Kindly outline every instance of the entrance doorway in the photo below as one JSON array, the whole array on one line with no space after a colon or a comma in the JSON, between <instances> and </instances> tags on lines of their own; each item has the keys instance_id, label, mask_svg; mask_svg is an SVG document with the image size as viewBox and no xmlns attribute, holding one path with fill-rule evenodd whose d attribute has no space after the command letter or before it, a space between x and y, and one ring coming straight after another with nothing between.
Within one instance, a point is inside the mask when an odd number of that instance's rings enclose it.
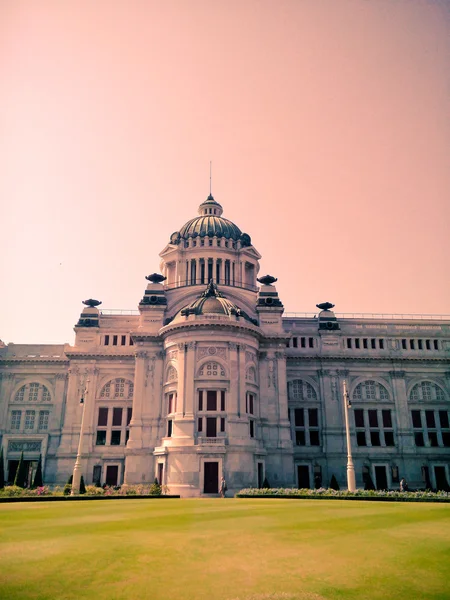
<instances>
[{"instance_id":1,"label":"entrance doorway","mask_svg":"<svg viewBox=\"0 0 450 600\"><path fill-rule=\"evenodd\" d=\"M449 487L446 475L446 471L444 466L435 466L434 469L436 485L436 489L439 491L448 491Z\"/></svg>"},{"instance_id":2,"label":"entrance doorway","mask_svg":"<svg viewBox=\"0 0 450 600\"><path fill-rule=\"evenodd\" d=\"M118 484L118 466L116 465L108 465L106 468L106 476L105 481L106 485L111 486L117 486Z\"/></svg>"},{"instance_id":3,"label":"entrance doorway","mask_svg":"<svg viewBox=\"0 0 450 600\"><path fill-rule=\"evenodd\" d=\"M299 465L297 466L298 478L298 488L301 489L306 488L304 489L309 489L310 487L310 483L309 466L307 465Z\"/></svg>"},{"instance_id":4,"label":"entrance doorway","mask_svg":"<svg viewBox=\"0 0 450 600\"><path fill-rule=\"evenodd\" d=\"M218 480L219 467L219 463L214 461L215 462L204 462L204 493L211 494L217 494L218 492L219 481Z\"/></svg>"},{"instance_id":5,"label":"entrance doorway","mask_svg":"<svg viewBox=\"0 0 450 600\"><path fill-rule=\"evenodd\" d=\"M262 488L264 479L263 474L264 476L264 467L263 463L259 462L258 463L258 471L257 475L258 479L258 488Z\"/></svg>"},{"instance_id":6,"label":"entrance doorway","mask_svg":"<svg viewBox=\"0 0 450 600\"><path fill-rule=\"evenodd\" d=\"M163 474L164 464L162 463L158 463L158 481L159 485L163 486Z\"/></svg>"},{"instance_id":7,"label":"entrance doorway","mask_svg":"<svg viewBox=\"0 0 450 600\"><path fill-rule=\"evenodd\" d=\"M379 490L388 490L387 473L386 466L376 466L374 467L375 471L375 475L376 483L375 481L376 489Z\"/></svg>"}]
</instances>

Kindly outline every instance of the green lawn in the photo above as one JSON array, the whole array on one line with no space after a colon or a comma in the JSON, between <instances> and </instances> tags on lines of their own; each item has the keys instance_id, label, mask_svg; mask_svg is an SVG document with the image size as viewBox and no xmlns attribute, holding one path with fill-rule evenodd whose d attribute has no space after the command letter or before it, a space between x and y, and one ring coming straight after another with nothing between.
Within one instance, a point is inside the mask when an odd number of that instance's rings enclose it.
<instances>
[{"instance_id":1,"label":"green lawn","mask_svg":"<svg viewBox=\"0 0 450 600\"><path fill-rule=\"evenodd\" d=\"M254 499L137 500L88 502L13 504L0 504L0 599L63 599L240 600L400 599L405 600L450 599L450 505L351 501Z\"/></svg>"}]
</instances>

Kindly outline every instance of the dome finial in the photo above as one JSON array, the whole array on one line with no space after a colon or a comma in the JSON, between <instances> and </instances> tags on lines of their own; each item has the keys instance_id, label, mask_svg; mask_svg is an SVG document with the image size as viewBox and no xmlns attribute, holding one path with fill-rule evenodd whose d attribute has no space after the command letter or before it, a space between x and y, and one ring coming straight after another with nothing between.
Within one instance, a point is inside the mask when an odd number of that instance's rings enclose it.
<instances>
[{"instance_id":1,"label":"dome finial","mask_svg":"<svg viewBox=\"0 0 450 600\"><path fill-rule=\"evenodd\" d=\"M212 162L210 159L210 184L209 197L212 198L213 198L212 193Z\"/></svg>"}]
</instances>

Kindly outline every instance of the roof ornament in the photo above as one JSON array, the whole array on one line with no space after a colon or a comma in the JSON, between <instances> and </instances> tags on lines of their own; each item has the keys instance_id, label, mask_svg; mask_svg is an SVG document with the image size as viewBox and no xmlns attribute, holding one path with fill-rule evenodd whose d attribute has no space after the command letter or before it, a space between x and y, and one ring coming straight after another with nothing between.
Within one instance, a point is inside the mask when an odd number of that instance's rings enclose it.
<instances>
[{"instance_id":1,"label":"roof ornament","mask_svg":"<svg viewBox=\"0 0 450 600\"><path fill-rule=\"evenodd\" d=\"M162 275L157 273L154 273L147 276L145 276L145 279L152 283L156 284L157 283L161 283L166 280L166 277Z\"/></svg>"},{"instance_id":2,"label":"roof ornament","mask_svg":"<svg viewBox=\"0 0 450 600\"><path fill-rule=\"evenodd\" d=\"M317 303L316 307L322 310L327 311L335 307L335 305L329 302L326 302L318 304Z\"/></svg>"},{"instance_id":3,"label":"roof ornament","mask_svg":"<svg viewBox=\"0 0 450 600\"><path fill-rule=\"evenodd\" d=\"M82 303L88 307L92 307L90 308L96 307L102 304L102 302L92 298L87 300L82 301Z\"/></svg>"},{"instance_id":4,"label":"roof ornament","mask_svg":"<svg viewBox=\"0 0 450 600\"><path fill-rule=\"evenodd\" d=\"M270 285L276 282L277 282L278 279L270 275L267 275L256 279L258 282L264 285Z\"/></svg>"},{"instance_id":5,"label":"roof ornament","mask_svg":"<svg viewBox=\"0 0 450 600\"><path fill-rule=\"evenodd\" d=\"M203 298L214 297L219 298L223 298L223 296L219 290L216 284L215 285L212 279L211 279L208 284L206 289L203 293L202 296Z\"/></svg>"}]
</instances>

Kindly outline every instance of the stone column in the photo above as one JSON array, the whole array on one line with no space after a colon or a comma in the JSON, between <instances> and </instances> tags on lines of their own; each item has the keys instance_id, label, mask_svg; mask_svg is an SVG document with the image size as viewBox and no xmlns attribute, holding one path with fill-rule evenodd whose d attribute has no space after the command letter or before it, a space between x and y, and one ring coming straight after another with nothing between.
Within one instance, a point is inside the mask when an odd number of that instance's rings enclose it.
<instances>
[{"instance_id":1,"label":"stone column","mask_svg":"<svg viewBox=\"0 0 450 600\"><path fill-rule=\"evenodd\" d=\"M195 406L195 362L196 342L190 342L186 348L185 373L185 378L184 397L185 399L183 413L183 417L189 419L194 418Z\"/></svg>"},{"instance_id":2,"label":"stone column","mask_svg":"<svg viewBox=\"0 0 450 600\"><path fill-rule=\"evenodd\" d=\"M217 278L217 258L213 258L213 278L212 276L213 281L217 284L218 283Z\"/></svg>"},{"instance_id":3,"label":"stone column","mask_svg":"<svg viewBox=\"0 0 450 600\"><path fill-rule=\"evenodd\" d=\"M392 421L396 421L397 427L397 440L399 453L405 451L414 451L414 435L410 425L409 414L409 409L404 371L392 371L389 373L394 395L395 409Z\"/></svg>"},{"instance_id":4,"label":"stone column","mask_svg":"<svg viewBox=\"0 0 450 600\"><path fill-rule=\"evenodd\" d=\"M246 392L245 371L245 350L246 346L242 344L237 346L238 362L239 366L238 373L238 387L239 391L237 401L237 412L240 417L245 410L245 396Z\"/></svg>"},{"instance_id":5,"label":"stone column","mask_svg":"<svg viewBox=\"0 0 450 600\"><path fill-rule=\"evenodd\" d=\"M239 368L237 348L237 344L233 343L229 343L229 353L230 375L230 389L229 398L227 398L227 413L234 418L238 415L239 378Z\"/></svg>"},{"instance_id":6,"label":"stone column","mask_svg":"<svg viewBox=\"0 0 450 600\"><path fill-rule=\"evenodd\" d=\"M135 354L136 360L134 384L134 392L132 417L129 428L130 428L130 434L127 446L128 449L137 449L142 448L142 424L143 404L145 391L146 375L146 370L148 359L147 351L138 350Z\"/></svg>"},{"instance_id":7,"label":"stone column","mask_svg":"<svg viewBox=\"0 0 450 600\"><path fill-rule=\"evenodd\" d=\"M286 357L284 352L276 351L275 355L277 362L278 395L279 402L278 405L279 409L278 414L280 429L280 433L281 441L283 445L287 442L291 445L290 428L290 424L288 416L288 397L287 384L286 361Z\"/></svg>"},{"instance_id":8,"label":"stone column","mask_svg":"<svg viewBox=\"0 0 450 600\"><path fill-rule=\"evenodd\" d=\"M186 344L182 343L178 343L178 353L177 357L178 361L178 375L177 398L177 406L176 413L181 416L185 413L186 399L186 376L185 372L186 358ZM164 416L166 411L164 409L162 417Z\"/></svg>"},{"instance_id":9,"label":"stone column","mask_svg":"<svg viewBox=\"0 0 450 600\"><path fill-rule=\"evenodd\" d=\"M200 263L200 259L196 259L196 283L199 284L201 283L201 278Z\"/></svg>"}]
</instances>

